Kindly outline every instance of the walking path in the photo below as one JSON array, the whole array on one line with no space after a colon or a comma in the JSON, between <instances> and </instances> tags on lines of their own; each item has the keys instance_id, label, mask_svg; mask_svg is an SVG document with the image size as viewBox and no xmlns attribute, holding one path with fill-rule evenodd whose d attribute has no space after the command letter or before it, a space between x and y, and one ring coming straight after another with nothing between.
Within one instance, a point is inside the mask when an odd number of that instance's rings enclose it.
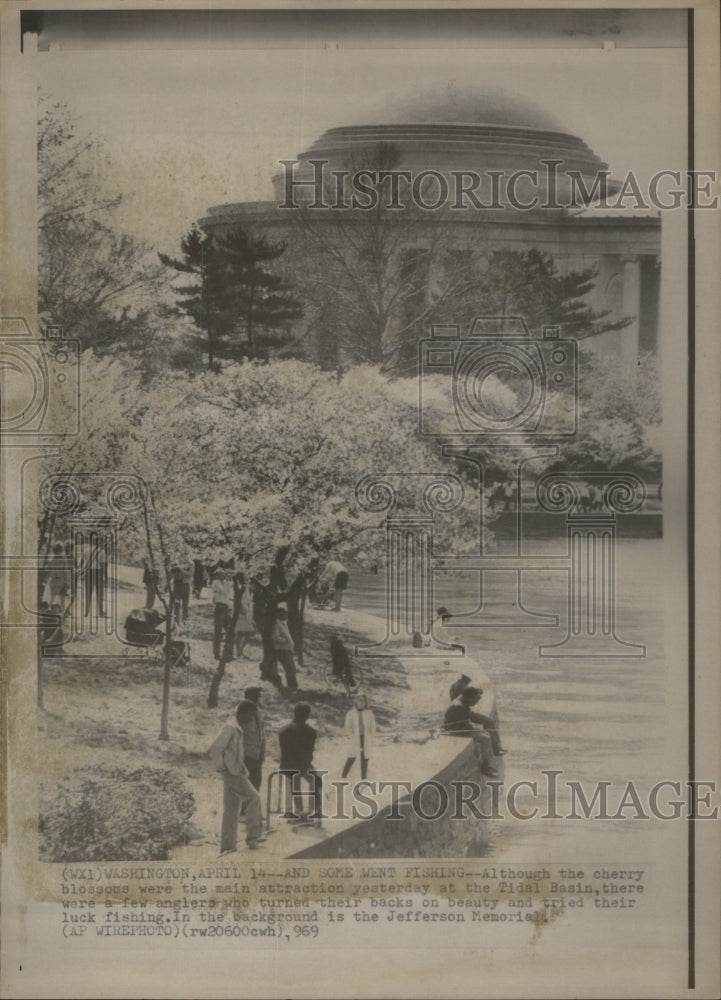
<instances>
[{"instance_id":1,"label":"walking path","mask_svg":"<svg viewBox=\"0 0 721 1000\"><path fill-rule=\"evenodd\" d=\"M492 688L486 677L466 658L441 650L431 655L402 656L400 649L391 650L395 671L401 663L406 685L387 688L364 687L376 707L384 697L392 722L380 725L366 778L371 781L406 782L414 787L441 771L461 752L467 743L439 735L450 682L464 672L484 684L484 701L479 710L489 712L492 705ZM332 783L339 781L349 751L342 734L332 736L325 732L318 739L314 766L324 772L324 812L328 817L321 824L293 824L278 818L278 778L274 779L269 831L266 843L251 856L281 858L296 854L358 824L369 810L354 799L350 788L344 793L345 809L339 809L339 788ZM222 808L222 782L204 762L206 752L227 709L209 715L207 731L184 733L180 738L189 763L185 779L196 800L190 842L171 851L172 860L208 862L217 858ZM145 595L140 568L120 566L114 588L114 617L83 619L86 633L66 645L66 655L145 656L144 652L120 644L125 619L131 610L144 606ZM307 623L345 634L362 635L367 643L380 643L386 634L384 618L352 605L360 603L379 611L383 606L383 580L369 574L356 573L357 593L349 592L341 612L307 608ZM182 630L177 635L191 646L191 673L215 669L208 633L212 631L212 619L205 620L209 599L207 589L202 600L191 598L191 616L197 624L199 611L203 615L204 638ZM303 697L304 680L311 703L323 683L321 668L315 663L299 673L301 689L293 700ZM268 759L265 764L262 799L265 828L267 819L267 778L277 767L277 738L273 727L268 733ZM257 662L242 660L229 665L234 674L249 675L246 683L257 683ZM366 680L371 670L383 671L383 661L375 658L373 668L362 654L357 659L366 666ZM352 784L361 778L357 761L347 780ZM376 798L381 808L391 803L390 791ZM270 704L279 697L268 685L264 700ZM244 830L239 831L239 850L245 857ZM347 709L353 705L352 697L347 697ZM286 706L290 718L292 704Z\"/></svg>"}]
</instances>

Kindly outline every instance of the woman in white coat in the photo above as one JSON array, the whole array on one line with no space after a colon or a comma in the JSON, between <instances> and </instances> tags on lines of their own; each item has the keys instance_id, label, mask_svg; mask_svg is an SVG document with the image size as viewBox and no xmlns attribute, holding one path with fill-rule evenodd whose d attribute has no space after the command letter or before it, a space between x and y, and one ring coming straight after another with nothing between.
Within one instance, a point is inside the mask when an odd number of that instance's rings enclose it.
<instances>
[{"instance_id":1,"label":"woman in white coat","mask_svg":"<svg viewBox=\"0 0 721 1000\"><path fill-rule=\"evenodd\" d=\"M368 707L366 695L358 695L355 700L354 707L345 716L345 728L349 743L349 755L345 763L342 774L343 778L347 777L357 757L360 756L361 779L366 779L371 750L375 739L376 725L373 713Z\"/></svg>"}]
</instances>

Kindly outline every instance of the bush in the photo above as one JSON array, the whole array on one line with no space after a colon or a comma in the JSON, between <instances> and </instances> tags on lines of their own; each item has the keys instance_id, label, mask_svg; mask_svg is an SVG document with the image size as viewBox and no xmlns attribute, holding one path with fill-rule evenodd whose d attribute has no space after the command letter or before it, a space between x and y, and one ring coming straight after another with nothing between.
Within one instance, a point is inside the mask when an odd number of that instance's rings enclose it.
<instances>
[{"instance_id":1,"label":"bush","mask_svg":"<svg viewBox=\"0 0 721 1000\"><path fill-rule=\"evenodd\" d=\"M182 779L169 771L146 766L131 771L124 768L99 766L80 769L42 796L40 822L40 856L45 861L62 862L129 860L166 860L172 847L184 841L187 822L194 811L194 797L186 788Z\"/></svg>"}]
</instances>

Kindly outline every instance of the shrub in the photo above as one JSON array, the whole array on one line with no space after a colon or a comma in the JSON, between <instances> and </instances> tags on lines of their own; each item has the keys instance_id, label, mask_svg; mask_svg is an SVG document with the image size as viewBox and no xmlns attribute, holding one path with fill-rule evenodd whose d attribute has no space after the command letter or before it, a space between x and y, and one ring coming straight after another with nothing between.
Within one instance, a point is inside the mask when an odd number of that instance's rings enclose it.
<instances>
[{"instance_id":1,"label":"shrub","mask_svg":"<svg viewBox=\"0 0 721 1000\"><path fill-rule=\"evenodd\" d=\"M170 771L146 766L133 770L116 767L99 766L77 769L70 777L42 795L39 826L41 859L58 862L129 860L166 860L170 848L184 841L186 824L194 810L194 796L186 789L183 779Z\"/></svg>"}]
</instances>

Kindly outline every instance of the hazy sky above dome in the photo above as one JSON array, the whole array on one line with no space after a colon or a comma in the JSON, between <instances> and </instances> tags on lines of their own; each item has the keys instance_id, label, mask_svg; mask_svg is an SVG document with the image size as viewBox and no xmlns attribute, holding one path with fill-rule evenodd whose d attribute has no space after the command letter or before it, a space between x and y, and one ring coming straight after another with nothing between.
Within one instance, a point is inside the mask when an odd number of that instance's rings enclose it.
<instances>
[{"instance_id":1,"label":"hazy sky above dome","mask_svg":"<svg viewBox=\"0 0 721 1000\"><path fill-rule=\"evenodd\" d=\"M310 146L325 129L343 125L402 120L403 108L415 107L415 122L425 101L431 121L434 109L462 109L463 116L483 103L478 93L512 92L519 115L531 100L543 119L583 139L618 177L633 169L643 183L658 169L684 169L686 146L686 57L682 17L652 20L641 15L614 22L610 12L552 12L550 19L528 19L529 11L504 12L500 22L484 11L475 19L412 17L396 12L339 12L308 17L297 11L257 14L234 35L236 22L210 19L168 32L149 20L126 20L126 30L112 30L80 13L74 21L41 25L39 49L60 45L59 51L26 52L46 93L67 102L89 128L108 139L108 170L114 183L136 194L124 221L128 228L168 250L174 250L182 233L213 204L269 199L279 160L292 158ZM485 104L488 115L498 114L504 105L493 98Z\"/></svg>"},{"instance_id":2,"label":"hazy sky above dome","mask_svg":"<svg viewBox=\"0 0 721 1000\"><path fill-rule=\"evenodd\" d=\"M559 119L530 99L507 88L480 86L473 83L460 83L456 81L452 87L422 89L409 98L401 99L378 114L378 121L418 123L423 122L466 123L513 126L562 131L566 128Z\"/></svg>"}]
</instances>

